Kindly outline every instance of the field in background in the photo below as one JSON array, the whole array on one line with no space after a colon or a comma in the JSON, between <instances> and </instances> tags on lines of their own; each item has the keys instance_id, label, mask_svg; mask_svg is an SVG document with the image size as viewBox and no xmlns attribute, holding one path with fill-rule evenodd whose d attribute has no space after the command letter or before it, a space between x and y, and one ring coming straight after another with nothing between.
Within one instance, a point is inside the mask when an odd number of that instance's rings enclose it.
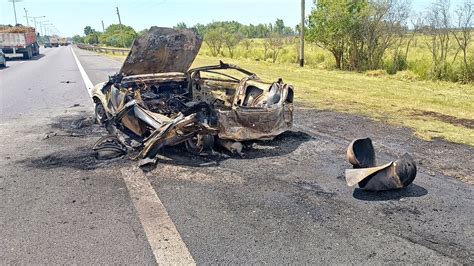
<instances>
[{"instance_id":1,"label":"field in background","mask_svg":"<svg viewBox=\"0 0 474 266\"><path fill-rule=\"evenodd\" d=\"M295 62L286 62L282 59L279 63L272 63L267 61L251 59L214 57L209 56L204 44L200 53L193 64L193 67L212 64L217 64L220 59L226 62L236 64L258 74L264 79L272 81L281 77L286 82L295 85L295 102L323 110L329 110L362 115L390 123L409 127L413 129L418 136L425 139L442 138L452 142L474 145L474 84L464 85L448 82L421 81L413 79L404 72L400 72L396 75L377 75L373 73L357 73L322 69L316 65L310 65L304 68L299 68ZM125 57L116 55L114 57L122 61ZM260 52L256 52L253 56L258 56Z\"/></svg>"},{"instance_id":2,"label":"field in background","mask_svg":"<svg viewBox=\"0 0 474 266\"><path fill-rule=\"evenodd\" d=\"M429 46L430 39L427 35L417 34L410 43L407 59L407 70L397 75L405 79L409 79L426 80L430 78L430 72L432 68L433 61ZM335 61L333 55L328 51L321 48L315 44L310 42L306 42L305 47L305 61L307 66L313 68L330 70L335 69ZM233 58L238 59L248 59L258 61L272 62L271 51L267 51L267 56L265 53L264 39L254 39L248 40L251 44L247 50L243 40L235 49ZM296 37L283 38L283 45L277 56L276 63L298 63L298 55L299 39ZM447 59L448 63L453 63L453 71L461 66L462 60L462 52L458 52L458 47L453 39L450 43L450 47ZM393 60L394 50L389 48L384 59L384 69L372 71L379 75L388 75L386 71L391 72ZM200 51L200 55L212 56L210 49L204 42ZM469 47L470 60L474 66L474 44ZM223 47L220 56L230 58L230 54L227 49ZM401 50L405 51L406 45L411 36L407 36L402 42Z\"/></svg>"}]
</instances>

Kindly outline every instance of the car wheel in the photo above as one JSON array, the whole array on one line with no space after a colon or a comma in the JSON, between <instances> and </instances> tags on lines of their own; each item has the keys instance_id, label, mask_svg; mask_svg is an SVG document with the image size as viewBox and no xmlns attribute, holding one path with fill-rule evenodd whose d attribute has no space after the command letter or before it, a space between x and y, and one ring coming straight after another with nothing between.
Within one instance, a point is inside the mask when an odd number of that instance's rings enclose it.
<instances>
[{"instance_id":1,"label":"car wheel","mask_svg":"<svg viewBox=\"0 0 474 266\"><path fill-rule=\"evenodd\" d=\"M107 119L107 114L102 104L103 103L98 102L95 106L95 114L96 122L100 125L104 124L104 123Z\"/></svg>"},{"instance_id":2,"label":"car wheel","mask_svg":"<svg viewBox=\"0 0 474 266\"><path fill-rule=\"evenodd\" d=\"M214 144L214 136L212 135L206 135L198 134L193 137L185 141L185 146L188 152L198 155L205 151L211 150L213 148Z\"/></svg>"}]
</instances>

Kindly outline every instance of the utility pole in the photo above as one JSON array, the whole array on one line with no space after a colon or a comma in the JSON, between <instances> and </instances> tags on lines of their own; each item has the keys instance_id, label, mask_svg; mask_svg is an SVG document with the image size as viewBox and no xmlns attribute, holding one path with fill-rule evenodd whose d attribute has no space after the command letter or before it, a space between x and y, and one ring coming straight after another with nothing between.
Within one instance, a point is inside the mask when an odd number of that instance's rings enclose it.
<instances>
[{"instance_id":1,"label":"utility pole","mask_svg":"<svg viewBox=\"0 0 474 266\"><path fill-rule=\"evenodd\" d=\"M26 8L24 8L25 14L27 25L28 27L29 25L28 12Z\"/></svg>"},{"instance_id":2,"label":"utility pole","mask_svg":"<svg viewBox=\"0 0 474 266\"><path fill-rule=\"evenodd\" d=\"M304 65L304 43L305 21L305 0L301 0L301 15L300 34L300 63L300 67L303 67Z\"/></svg>"},{"instance_id":3,"label":"utility pole","mask_svg":"<svg viewBox=\"0 0 474 266\"><path fill-rule=\"evenodd\" d=\"M119 11L119 9L120 8L116 7L116 11L118 16L120 28L120 33L122 42L122 46L125 47L125 45L123 35L123 31L122 26L121 19Z\"/></svg>"},{"instance_id":4,"label":"utility pole","mask_svg":"<svg viewBox=\"0 0 474 266\"><path fill-rule=\"evenodd\" d=\"M12 2L14 11L15 21L15 26L18 24L17 19L16 8L15 1L17 0L10 0L8 1Z\"/></svg>"},{"instance_id":5,"label":"utility pole","mask_svg":"<svg viewBox=\"0 0 474 266\"><path fill-rule=\"evenodd\" d=\"M43 24L44 30L44 36L47 36L48 35L48 31L50 31L49 26L54 25L51 23L45 23Z\"/></svg>"},{"instance_id":6,"label":"utility pole","mask_svg":"<svg viewBox=\"0 0 474 266\"><path fill-rule=\"evenodd\" d=\"M40 21L38 22L40 26L40 31L42 36L43 35L44 37L45 33L44 35L44 30L43 23L46 23L50 21L48 20L44 20L46 21Z\"/></svg>"},{"instance_id":7,"label":"utility pole","mask_svg":"<svg viewBox=\"0 0 474 266\"><path fill-rule=\"evenodd\" d=\"M105 29L103 19L101 22L102 24L103 32L105 32Z\"/></svg>"},{"instance_id":8,"label":"utility pole","mask_svg":"<svg viewBox=\"0 0 474 266\"><path fill-rule=\"evenodd\" d=\"M39 18L44 18L47 16L30 16L30 18L32 18L34 22L35 28L36 32L37 30L37 23L36 19Z\"/></svg>"}]
</instances>

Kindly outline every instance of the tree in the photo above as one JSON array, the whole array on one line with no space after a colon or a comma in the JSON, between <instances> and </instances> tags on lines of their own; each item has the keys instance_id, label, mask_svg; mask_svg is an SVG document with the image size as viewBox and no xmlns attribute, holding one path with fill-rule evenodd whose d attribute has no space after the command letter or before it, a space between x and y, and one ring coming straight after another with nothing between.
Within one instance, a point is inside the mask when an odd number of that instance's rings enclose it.
<instances>
[{"instance_id":1,"label":"tree","mask_svg":"<svg viewBox=\"0 0 474 266\"><path fill-rule=\"evenodd\" d=\"M269 38L266 39L264 43L267 43L268 48L271 52L271 54L272 62L275 63L284 44L283 39L280 35L276 33L272 33Z\"/></svg>"},{"instance_id":2,"label":"tree","mask_svg":"<svg viewBox=\"0 0 474 266\"><path fill-rule=\"evenodd\" d=\"M100 38L100 42L108 46L119 47L130 47L135 38L136 38L137 34L133 28L129 26L117 24L112 24L107 27L104 33ZM123 43L121 42L123 37Z\"/></svg>"},{"instance_id":3,"label":"tree","mask_svg":"<svg viewBox=\"0 0 474 266\"><path fill-rule=\"evenodd\" d=\"M474 16L474 4L469 0L465 0L464 4L456 10L457 20L457 29L453 30L453 35L460 49L463 53L463 62L465 71L468 71L469 67L468 58L467 59L468 52L468 48L472 39L471 34L473 26Z\"/></svg>"},{"instance_id":4,"label":"tree","mask_svg":"<svg viewBox=\"0 0 474 266\"><path fill-rule=\"evenodd\" d=\"M87 44L99 44L99 39L102 34L101 33L94 30L92 30L88 35L84 37L84 42Z\"/></svg>"},{"instance_id":5,"label":"tree","mask_svg":"<svg viewBox=\"0 0 474 266\"><path fill-rule=\"evenodd\" d=\"M228 50L229 52L230 57L233 58L235 49L239 43L240 43L243 38L241 34L239 33L233 33L235 34L229 33L228 32L223 35L224 40L224 44Z\"/></svg>"},{"instance_id":6,"label":"tree","mask_svg":"<svg viewBox=\"0 0 474 266\"><path fill-rule=\"evenodd\" d=\"M221 51L223 44L223 38L224 32L222 28L215 28L213 29L207 30L204 37L204 41L208 46L211 51L212 56L216 56L221 53Z\"/></svg>"},{"instance_id":7,"label":"tree","mask_svg":"<svg viewBox=\"0 0 474 266\"><path fill-rule=\"evenodd\" d=\"M276 21L273 28L274 32L279 33L277 34L282 35L284 32L285 27L284 22L282 19L276 19Z\"/></svg>"},{"instance_id":8,"label":"tree","mask_svg":"<svg viewBox=\"0 0 474 266\"><path fill-rule=\"evenodd\" d=\"M88 35L94 31L96 31L90 27L92 26L86 26L84 29L84 35L86 36Z\"/></svg>"},{"instance_id":9,"label":"tree","mask_svg":"<svg viewBox=\"0 0 474 266\"><path fill-rule=\"evenodd\" d=\"M396 46L397 38L402 38L406 31L406 21L409 15L410 5L408 1L404 0L379 0L375 1L370 1L365 4L360 5L356 7L358 11L357 16L357 23L353 23L351 32L357 32L357 34L351 36L351 60L355 59L355 61L350 61L349 67L356 70L376 69L381 68L385 51L391 46ZM358 28L355 31L354 27Z\"/></svg>"},{"instance_id":10,"label":"tree","mask_svg":"<svg viewBox=\"0 0 474 266\"><path fill-rule=\"evenodd\" d=\"M318 0L315 7L312 11L309 17L309 21L307 35L308 40L315 42L320 47L329 51L333 54L336 64L336 69L341 69L345 51L348 43L348 32L350 28L351 17L347 5L347 1L343 0Z\"/></svg>"},{"instance_id":11,"label":"tree","mask_svg":"<svg viewBox=\"0 0 474 266\"><path fill-rule=\"evenodd\" d=\"M246 51L249 51L251 46L252 46L253 42L253 40L249 39L244 39L242 42L243 45Z\"/></svg>"},{"instance_id":12,"label":"tree","mask_svg":"<svg viewBox=\"0 0 474 266\"><path fill-rule=\"evenodd\" d=\"M450 10L450 5L448 1L442 0L438 0L433 3L431 7L427 12L425 18L426 25L424 26L425 34L430 35L429 41L426 42L431 51L433 62L432 74L434 78L443 80L448 78L448 67L447 56L450 49Z\"/></svg>"},{"instance_id":13,"label":"tree","mask_svg":"<svg viewBox=\"0 0 474 266\"><path fill-rule=\"evenodd\" d=\"M376 69L381 67L383 56L388 47L394 44L397 38L404 29L410 8L408 0L362 0L358 1L336 0L318 0L314 9L309 17L309 21L307 35L308 40L315 42L317 45L331 52L335 58L336 64L336 68L342 68L360 71L370 69Z\"/></svg>"},{"instance_id":14,"label":"tree","mask_svg":"<svg viewBox=\"0 0 474 266\"><path fill-rule=\"evenodd\" d=\"M72 38L74 42L74 43L78 44L79 43L84 43L84 37L83 37L79 35L74 35Z\"/></svg>"},{"instance_id":15,"label":"tree","mask_svg":"<svg viewBox=\"0 0 474 266\"><path fill-rule=\"evenodd\" d=\"M204 36L206 28L206 26L202 24L198 23L192 27L195 29L198 35L202 37L203 36Z\"/></svg>"},{"instance_id":16,"label":"tree","mask_svg":"<svg viewBox=\"0 0 474 266\"><path fill-rule=\"evenodd\" d=\"M398 39L395 43L393 50L394 51L393 56L393 60L391 68L387 70L390 74L394 74L400 70L405 70L408 66L407 62L409 50L413 41L415 37L420 31L422 27L422 20L419 15L415 15L415 18L411 20L412 27L411 32L407 27L403 27L403 30L399 32L397 37Z\"/></svg>"},{"instance_id":17,"label":"tree","mask_svg":"<svg viewBox=\"0 0 474 266\"><path fill-rule=\"evenodd\" d=\"M183 22L179 22L176 26L172 27L175 29L187 29L187 25Z\"/></svg>"}]
</instances>

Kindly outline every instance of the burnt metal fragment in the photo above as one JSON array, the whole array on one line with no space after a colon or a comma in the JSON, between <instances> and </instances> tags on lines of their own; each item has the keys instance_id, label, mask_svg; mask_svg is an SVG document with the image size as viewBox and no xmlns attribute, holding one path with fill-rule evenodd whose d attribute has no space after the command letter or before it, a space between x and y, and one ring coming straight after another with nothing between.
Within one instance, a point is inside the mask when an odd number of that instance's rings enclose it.
<instances>
[{"instance_id":1,"label":"burnt metal fragment","mask_svg":"<svg viewBox=\"0 0 474 266\"><path fill-rule=\"evenodd\" d=\"M356 139L351 142L347 150L346 156L348 161L352 164L354 168L364 168L377 166L376 165L375 153L371 138L364 138L362 139Z\"/></svg>"},{"instance_id":2,"label":"burnt metal fragment","mask_svg":"<svg viewBox=\"0 0 474 266\"><path fill-rule=\"evenodd\" d=\"M365 139L355 139L349 146L347 152L347 159L352 164L354 169L346 169L345 174L347 185L352 186L358 184L361 189L372 191L380 191L403 188L412 183L416 176L417 170L416 163L412 157L407 153L406 153L395 161L390 162L381 166L375 167L375 154L371 140L367 138Z\"/></svg>"}]
</instances>

